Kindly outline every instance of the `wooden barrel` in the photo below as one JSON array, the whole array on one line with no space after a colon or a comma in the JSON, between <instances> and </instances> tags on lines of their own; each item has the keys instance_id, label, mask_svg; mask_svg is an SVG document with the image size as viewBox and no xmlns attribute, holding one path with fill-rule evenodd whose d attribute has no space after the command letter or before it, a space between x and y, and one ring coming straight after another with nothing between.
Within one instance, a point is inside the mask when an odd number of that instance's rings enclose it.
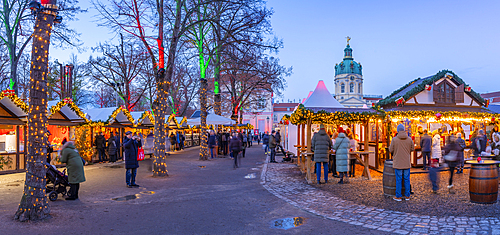
<instances>
[{"instance_id":1,"label":"wooden barrel","mask_svg":"<svg viewBox=\"0 0 500 235\"><path fill-rule=\"evenodd\" d=\"M480 203L484 204L497 202L498 190L498 170L496 164L472 164L469 179L469 183L470 201L476 203Z\"/></svg>"},{"instance_id":2,"label":"wooden barrel","mask_svg":"<svg viewBox=\"0 0 500 235\"><path fill-rule=\"evenodd\" d=\"M383 174L383 191L384 195L389 196L395 196L396 189L396 185L395 172L393 166L393 161L390 159L385 161L384 165ZM405 187L403 182L402 189L402 195L404 195Z\"/></svg>"}]
</instances>

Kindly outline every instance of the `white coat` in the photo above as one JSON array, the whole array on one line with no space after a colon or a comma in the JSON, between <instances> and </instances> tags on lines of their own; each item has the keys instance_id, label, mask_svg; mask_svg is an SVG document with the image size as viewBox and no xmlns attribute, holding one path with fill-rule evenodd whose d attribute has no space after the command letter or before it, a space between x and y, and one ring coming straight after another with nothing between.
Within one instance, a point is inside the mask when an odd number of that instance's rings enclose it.
<instances>
[{"instance_id":1,"label":"white coat","mask_svg":"<svg viewBox=\"0 0 500 235\"><path fill-rule=\"evenodd\" d=\"M431 157L437 159L442 159L441 141L441 138L439 134L436 134L432 139L432 148Z\"/></svg>"}]
</instances>

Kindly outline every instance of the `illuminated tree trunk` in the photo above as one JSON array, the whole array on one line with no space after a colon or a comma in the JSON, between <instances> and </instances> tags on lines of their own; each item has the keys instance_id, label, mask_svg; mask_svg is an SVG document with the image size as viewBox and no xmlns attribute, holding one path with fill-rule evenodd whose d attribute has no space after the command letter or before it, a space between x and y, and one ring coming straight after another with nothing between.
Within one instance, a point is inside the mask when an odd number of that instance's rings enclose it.
<instances>
[{"instance_id":1,"label":"illuminated tree trunk","mask_svg":"<svg viewBox=\"0 0 500 235\"><path fill-rule=\"evenodd\" d=\"M203 78L201 78L200 95L200 111L201 131L200 136L201 134L201 141L200 145L201 147L199 160L207 160L208 158L208 143L207 128L207 124L206 120L207 116L207 80Z\"/></svg>"},{"instance_id":2,"label":"illuminated tree trunk","mask_svg":"<svg viewBox=\"0 0 500 235\"><path fill-rule=\"evenodd\" d=\"M177 0L176 11L176 16L169 51L166 70L164 75L157 74L157 79L156 83L157 93L155 101L153 103L153 109L155 117L155 121L154 134L155 132L154 146L153 176L158 177L168 176L166 161L167 156L166 151L166 137L165 116L167 113L167 109L168 101L167 103L168 92L170 88L170 82L173 75L173 71L179 38L179 33L181 21L181 2ZM163 29L164 24L163 11L163 0L157 0L157 8L159 15L159 37L158 41L159 51L159 68L163 70L164 64ZM154 63L154 55L153 58L153 65Z\"/></svg>"},{"instance_id":3,"label":"illuminated tree trunk","mask_svg":"<svg viewBox=\"0 0 500 235\"><path fill-rule=\"evenodd\" d=\"M47 119L46 115L47 109L47 94L48 54L50 42L50 36L56 12L45 10L37 13L33 38L32 53L30 75L30 88L28 122L28 136L27 161L26 165L27 171L23 195L17 211L15 215L15 219L20 221L39 220L49 217L50 208L47 202L46 191L46 178L45 180L46 169L45 165L47 154ZM57 9L56 0L50 0L48 4L42 5L47 8Z\"/></svg>"}]
</instances>

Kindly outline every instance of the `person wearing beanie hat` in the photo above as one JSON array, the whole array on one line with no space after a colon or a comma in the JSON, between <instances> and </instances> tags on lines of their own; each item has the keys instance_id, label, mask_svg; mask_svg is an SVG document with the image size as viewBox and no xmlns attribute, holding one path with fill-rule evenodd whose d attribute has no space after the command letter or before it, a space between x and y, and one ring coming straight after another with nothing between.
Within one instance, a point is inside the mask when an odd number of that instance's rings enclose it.
<instances>
[{"instance_id":1,"label":"person wearing beanie hat","mask_svg":"<svg viewBox=\"0 0 500 235\"><path fill-rule=\"evenodd\" d=\"M413 141L412 140L405 131L405 125L399 124L397 128L398 133L396 137L392 139L389 150L393 155L393 167L395 171L396 185L396 195L392 198L397 201L402 201L402 181L404 181L405 189L405 200L410 200L410 169L411 165L410 161L411 153L415 150Z\"/></svg>"},{"instance_id":2,"label":"person wearing beanie hat","mask_svg":"<svg viewBox=\"0 0 500 235\"><path fill-rule=\"evenodd\" d=\"M316 164L316 168L317 180L318 184L321 184L320 178L321 176L321 165L323 165L324 179L325 183L329 182L328 181L328 164L330 151L332 147L332 142L330 138L326 132L323 124L320 124L320 130L316 133L315 133L312 139L312 143L311 148L314 153L314 160Z\"/></svg>"},{"instance_id":3,"label":"person wearing beanie hat","mask_svg":"<svg viewBox=\"0 0 500 235\"><path fill-rule=\"evenodd\" d=\"M341 127L338 128L338 133L345 133L343 128Z\"/></svg>"}]
</instances>

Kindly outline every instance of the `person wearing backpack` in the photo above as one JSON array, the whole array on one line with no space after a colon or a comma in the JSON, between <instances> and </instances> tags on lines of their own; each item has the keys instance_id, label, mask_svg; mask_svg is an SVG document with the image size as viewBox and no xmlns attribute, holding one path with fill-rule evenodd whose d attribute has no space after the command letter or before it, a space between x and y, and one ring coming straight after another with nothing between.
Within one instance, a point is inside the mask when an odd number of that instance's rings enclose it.
<instances>
[{"instance_id":1,"label":"person wearing backpack","mask_svg":"<svg viewBox=\"0 0 500 235\"><path fill-rule=\"evenodd\" d=\"M242 155L243 159L245 157L246 147L248 147L248 138L246 134L244 133L243 132L242 139L243 137L242 146Z\"/></svg>"}]
</instances>

